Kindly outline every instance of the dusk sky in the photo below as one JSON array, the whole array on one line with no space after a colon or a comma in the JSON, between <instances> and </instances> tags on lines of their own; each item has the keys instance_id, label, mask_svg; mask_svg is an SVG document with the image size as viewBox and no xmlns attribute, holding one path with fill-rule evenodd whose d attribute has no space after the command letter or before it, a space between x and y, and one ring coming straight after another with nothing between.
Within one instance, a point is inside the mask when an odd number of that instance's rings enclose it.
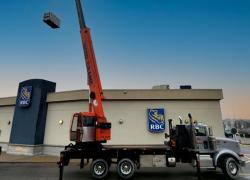
<instances>
[{"instance_id":1,"label":"dusk sky","mask_svg":"<svg viewBox=\"0 0 250 180\"><path fill-rule=\"evenodd\" d=\"M223 118L250 118L250 0L244 0L117 0L84 0L82 2L87 25L90 27L98 65L104 89L139 89L137 88L148 89L154 85L169 84L171 88L179 88L179 85L190 84L196 89L223 89L224 98L221 102ZM38 78L57 82L57 91L73 90L87 88L84 59L79 32L79 28L74 0L5 0L0 3L0 62L0 97L16 96L19 82L29 79ZM61 19L61 28L56 30L51 29L42 22L43 12L52 11Z\"/></svg>"}]
</instances>

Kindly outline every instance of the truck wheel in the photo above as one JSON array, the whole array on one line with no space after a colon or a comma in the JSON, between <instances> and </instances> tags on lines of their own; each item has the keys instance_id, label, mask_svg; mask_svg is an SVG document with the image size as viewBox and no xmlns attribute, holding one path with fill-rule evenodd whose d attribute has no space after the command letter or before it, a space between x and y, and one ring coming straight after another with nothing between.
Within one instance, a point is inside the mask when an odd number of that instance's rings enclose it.
<instances>
[{"instance_id":1,"label":"truck wheel","mask_svg":"<svg viewBox=\"0 0 250 180\"><path fill-rule=\"evenodd\" d=\"M239 166L235 159L234 159L230 157L229 158L225 158L223 161L222 166L222 170L224 174L225 175L230 178L233 179L237 178L239 171Z\"/></svg>"},{"instance_id":2,"label":"truck wheel","mask_svg":"<svg viewBox=\"0 0 250 180\"><path fill-rule=\"evenodd\" d=\"M107 161L106 161L103 159L97 159L93 161L90 168L92 176L97 179L101 179L107 176L109 168Z\"/></svg>"},{"instance_id":3,"label":"truck wheel","mask_svg":"<svg viewBox=\"0 0 250 180\"><path fill-rule=\"evenodd\" d=\"M117 167L117 171L119 176L124 179L128 179L132 177L134 175L135 171L135 165L133 161L129 159L125 158L123 159L121 159L118 164Z\"/></svg>"}]
</instances>

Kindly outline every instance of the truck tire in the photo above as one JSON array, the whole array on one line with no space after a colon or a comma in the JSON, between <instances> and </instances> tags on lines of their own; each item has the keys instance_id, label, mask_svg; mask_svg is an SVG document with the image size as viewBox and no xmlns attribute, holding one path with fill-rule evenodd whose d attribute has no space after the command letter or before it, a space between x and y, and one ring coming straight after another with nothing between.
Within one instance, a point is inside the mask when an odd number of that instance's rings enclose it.
<instances>
[{"instance_id":1,"label":"truck tire","mask_svg":"<svg viewBox=\"0 0 250 180\"><path fill-rule=\"evenodd\" d=\"M224 159L222 163L222 170L225 176L226 176L231 179L233 179L237 178L237 177L239 173L239 165L234 158L228 157Z\"/></svg>"},{"instance_id":2,"label":"truck tire","mask_svg":"<svg viewBox=\"0 0 250 180\"><path fill-rule=\"evenodd\" d=\"M117 168L118 175L123 179L127 179L132 178L135 172L135 165L133 161L127 158L123 158L125 159L121 159L118 163Z\"/></svg>"},{"instance_id":3,"label":"truck tire","mask_svg":"<svg viewBox=\"0 0 250 180\"><path fill-rule=\"evenodd\" d=\"M90 169L92 176L93 177L97 179L101 179L107 176L109 168L107 161L103 159L97 159L93 161L90 167Z\"/></svg>"}]
</instances>

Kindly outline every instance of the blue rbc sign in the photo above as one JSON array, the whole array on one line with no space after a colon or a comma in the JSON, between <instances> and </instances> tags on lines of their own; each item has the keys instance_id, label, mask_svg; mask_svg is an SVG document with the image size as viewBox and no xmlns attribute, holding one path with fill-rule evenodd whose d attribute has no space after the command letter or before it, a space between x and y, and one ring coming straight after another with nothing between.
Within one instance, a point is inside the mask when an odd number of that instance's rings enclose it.
<instances>
[{"instance_id":1,"label":"blue rbc sign","mask_svg":"<svg viewBox=\"0 0 250 180\"><path fill-rule=\"evenodd\" d=\"M149 109L147 110L148 116L148 130L151 132L156 133L160 133L165 131L165 116L164 109L162 108L159 108L155 109Z\"/></svg>"},{"instance_id":2,"label":"blue rbc sign","mask_svg":"<svg viewBox=\"0 0 250 180\"><path fill-rule=\"evenodd\" d=\"M31 101L32 90L32 86L24 86L26 87L22 87L20 91L18 99L18 103L19 107L28 107L30 105Z\"/></svg>"}]
</instances>

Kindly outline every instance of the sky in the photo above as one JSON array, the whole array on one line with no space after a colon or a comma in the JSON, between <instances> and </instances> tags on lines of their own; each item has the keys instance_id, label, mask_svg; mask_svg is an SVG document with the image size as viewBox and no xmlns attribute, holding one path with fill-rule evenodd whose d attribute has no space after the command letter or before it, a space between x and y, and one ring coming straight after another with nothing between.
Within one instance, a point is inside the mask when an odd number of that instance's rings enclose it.
<instances>
[{"instance_id":1,"label":"sky","mask_svg":"<svg viewBox=\"0 0 250 180\"><path fill-rule=\"evenodd\" d=\"M168 84L174 89L182 85L190 84L194 89L223 89L224 98L221 102L223 118L250 118L250 0L136 0L82 0L86 23L91 30L94 47L102 83L104 89L150 89L153 85ZM29 79L37 78L49 80L57 83L57 91L73 90L87 88L86 77L86 72L75 5L74 0L14 0L10 1L4 0L0 4L0 97L16 96L19 82ZM49 11L55 13L61 20L61 28L55 30L51 29L41 21L44 13Z\"/></svg>"}]
</instances>

